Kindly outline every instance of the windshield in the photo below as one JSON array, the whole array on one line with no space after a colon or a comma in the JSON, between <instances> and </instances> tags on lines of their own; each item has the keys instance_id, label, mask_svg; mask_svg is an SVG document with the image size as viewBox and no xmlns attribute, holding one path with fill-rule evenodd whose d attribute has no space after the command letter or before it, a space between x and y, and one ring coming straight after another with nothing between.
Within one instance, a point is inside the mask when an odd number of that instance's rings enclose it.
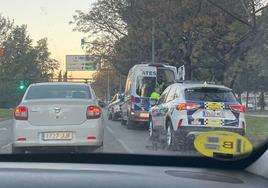
<instances>
[{"instance_id":1,"label":"windshield","mask_svg":"<svg viewBox=\"0 0 268 188\"><path fill-rule=\"evenodd\" d=\"M157 77L145 77L139 76L137 77L136 88L136 94L141 97L150 97L152 93L153 92L154 92L156 87L161 88L159 89L163 91L169 84L170 83L174 82L175 78L175 75L173 71L165 68L158 68L157 71Z\"/></svg>"},{"instance_id":2,"label":"windshield","mask_svg":"<svg viewBox=\"0 0 268 188\"><path fill-rule=\"evenodd\" d=\"M173 71L168 69L158 68L157 71L157 83L161 84L162 83L170 83L174 81L175 80L175 76Z\"/></svg>"},{"instance_id":3,"label":"windshield","mask_svg":"<svg viewBox=\"0 0 268 188\"><path fill-rule=\"evenodd\" d=\"M40 86L32 86L29 90L27 94L25 99L28 100L48 99L62 99L66 98L71 99L91 99L91 96L89 88L85 86L81 86L63 85L44 85Z\"/></svg>"},{"instance_id":4,"label":"windshield","mask_svg":"<svg viewBox=\"0 0 268 188\"><path fill-rule=\"evenodd\" d=\"M247 157L268 140L268 0L262 0L151 0L23 0L7 0L0 3L0 154L33 153L112 153L200 157L208 157L221 160L237 160Z\"/></svg>"},{"instance_id":5,"label":"windshield","mask_svg":"<svg viewBox=\"0 0 268 188\"><path fill-rule=\"evenodd\" d=\"M147 77L139 76L138 78L137 76L136 89L137 87L136 92L136 94L141 97L150 97L151 93L154 91L156 83L156 77Z\"/></svg>"}]
</instances>

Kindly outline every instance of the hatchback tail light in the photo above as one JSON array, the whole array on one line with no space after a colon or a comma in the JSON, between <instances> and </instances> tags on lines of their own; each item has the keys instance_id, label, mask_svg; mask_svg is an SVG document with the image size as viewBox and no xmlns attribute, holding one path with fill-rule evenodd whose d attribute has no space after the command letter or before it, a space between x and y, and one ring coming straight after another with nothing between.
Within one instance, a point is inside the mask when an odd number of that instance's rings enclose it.
<instances>
[{"instance_id":1,"label":"hatchback tail light","mask_svg":"<svg viewBox=\"0 0 268 188\"><path fill-rule=\"evenodd\" d=\"M87 115L86 113L87 119L97 119L101 117L101 109L99 107L95 106L89 106L87 109Z\"/></svg>"},{"instance_id":2,"label":"hatchback tail light","mask_svg":"<svg viewBox=\"0 0 268 188\"><path fill-rule=\"evenodd\" d=\"M246 107L243 105L231 105L229 106L232 111L236 112L240 112L245 113L246 111Z\"/></svg>"},{"instance_id":3,"label":"hatchback tail light","mask_svg":"<svg viewBox=\"0 0 268 188\"><path fill-rule=\"evenodd\" d=\"M195 103L182 103L184 104L180 104L176 106L176 109L179 110L194 110L200 108L200 105Z\"/></svg>"},{"instance_id":4,"label":"hatchback tail light","mask_svg":"<svg viewBox=\"0 0 268 188\"><path fill-rule=\"evenodd\" d=\"M134 96L131 96L130 103L131 103L130 110L132 112L134 112L135 98Z\"/></svg>"},{"instance_id":5,"label":"hatchback tail light","mask_svg":"<svg viewBox=\"0 0 268 188\"><path fill-rule=\"evenodd\" d=\"M17 120L28 120L28 108L24 106L19 106L15 109L14 114L14 118Z\"/></svg>"}]
</instances>

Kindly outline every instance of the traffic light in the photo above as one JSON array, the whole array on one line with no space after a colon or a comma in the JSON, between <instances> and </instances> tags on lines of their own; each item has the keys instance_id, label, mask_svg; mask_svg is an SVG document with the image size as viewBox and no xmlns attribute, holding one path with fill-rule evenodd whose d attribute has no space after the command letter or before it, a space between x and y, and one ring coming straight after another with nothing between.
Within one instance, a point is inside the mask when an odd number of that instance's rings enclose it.
<instances>
[{"instance_id":1,"label":"traffic light","mask_svg":"<svg viewBox=\"0 0 268 188\"><path fill-rule=\"evenodd\" d=\"M84 49L85 41L85 39L83 37L81 40L81 48Z\"/></svg>"},{"instance_id":2,"label":"traffic light","mask_svg":"<svg viewBox=\"0 0 268 188\"><path fill-rule=\"evenodd\" d=\"M26 82L24 81L20 81L18 87L19 90L21 91L26 90L27 86Z\"/></svg>"}]
</instances>

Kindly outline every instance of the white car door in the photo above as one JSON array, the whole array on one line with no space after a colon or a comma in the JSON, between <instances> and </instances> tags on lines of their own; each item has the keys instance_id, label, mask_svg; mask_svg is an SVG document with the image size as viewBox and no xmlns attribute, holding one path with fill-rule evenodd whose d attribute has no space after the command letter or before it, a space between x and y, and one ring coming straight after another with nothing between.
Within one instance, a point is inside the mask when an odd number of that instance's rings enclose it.
<instances>
[{"instance_id":1,"label":"white car door","mask_svg":"<svg viewBox=\"0 0 268 188\"><path fill-rule=\"evenodd\" d=\"M163 106L163 110L165 113L164 119L163 120L165 125L166 123L166 121L168 115L171 119L172 121L172 115L176 106L176 101L174 100L175 98L176 89L177 89L176 85L172 85L170 90L167 96L165 104Z\"/></svg>"},{"instance_id":2,"label":"white car door","mask_svg":"<svg viewBox=\"0 0 268 188\"><path fill-rule=\"evenodd\" d=\"M165 106L166 99L170 89L170 87L169 87L167 88L166 88L160 97L160 98L157 105L152 108L152 113L151 111L152 117L152 119L154 127L164 127L165 120L166 114L164 106Z\"/></svg>"}]
</instances>

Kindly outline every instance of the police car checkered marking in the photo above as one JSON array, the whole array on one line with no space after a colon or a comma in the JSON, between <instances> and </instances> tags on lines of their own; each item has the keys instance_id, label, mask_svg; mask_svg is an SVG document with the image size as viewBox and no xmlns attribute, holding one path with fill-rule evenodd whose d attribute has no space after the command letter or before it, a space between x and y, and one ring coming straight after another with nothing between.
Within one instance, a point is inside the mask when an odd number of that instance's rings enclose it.
<instances>
[{"instance_id":1,"label":"police car checkered marking","mask_svg":"<svg viewBox=\"0 0 268 188\"><path fill-rule=\"evenodd\" d=\"M208 125L209 123L209 119L205 118L207 119L204 119L204 125ZM225 124L225 120L223 119L219 120L222 122L220 122L221 126L224 126Z\"/></svg>"}]
</instances>

